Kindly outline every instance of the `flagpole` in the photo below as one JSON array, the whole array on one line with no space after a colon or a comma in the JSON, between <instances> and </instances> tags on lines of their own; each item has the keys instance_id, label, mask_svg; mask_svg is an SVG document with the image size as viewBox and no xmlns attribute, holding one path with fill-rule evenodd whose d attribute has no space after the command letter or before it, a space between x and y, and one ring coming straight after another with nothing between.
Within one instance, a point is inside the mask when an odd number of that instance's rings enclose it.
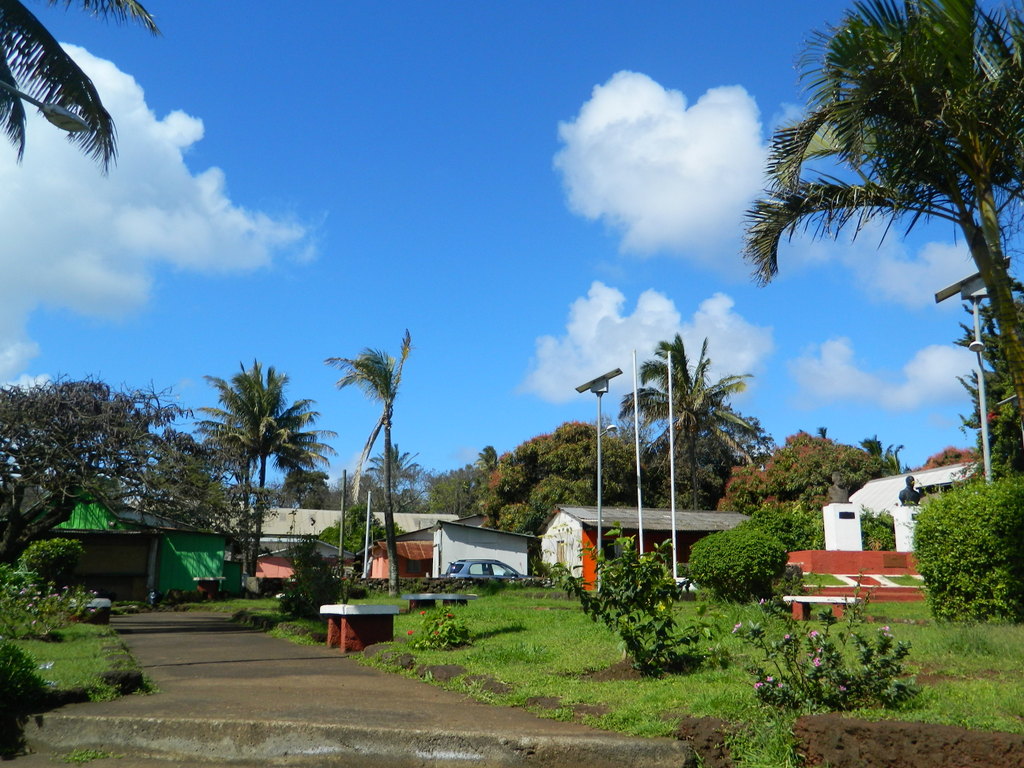
<instances>
[{"instance_id":1,"label":"flagpole","mask_svg":"<svg viewBox=\"0 0 1024 768\"><path fill-rule=\"evenodd\" d=\"M670 474L670 498L672 541L672 565L673 579L678 579L678 568L676 522L675 466L673 397L672 382L672 352L667 351L667 363L668 384L667 388L668 396L668 410Z\"/></svg>"},{"instance_id":2,"label":"flagpole","mask_svg":"<svg viewBox=\"0 0 1024 768\"><path fill-rule=\"evenodd\" d=\"M637 497L638 531L638 552L642 554L644 550L644 536L641 479L640 444L639 414L638 407L638 392L637 369L636 351L634 348L633 353L633 390L635 450Z\"/></svg>"}]
</instances>

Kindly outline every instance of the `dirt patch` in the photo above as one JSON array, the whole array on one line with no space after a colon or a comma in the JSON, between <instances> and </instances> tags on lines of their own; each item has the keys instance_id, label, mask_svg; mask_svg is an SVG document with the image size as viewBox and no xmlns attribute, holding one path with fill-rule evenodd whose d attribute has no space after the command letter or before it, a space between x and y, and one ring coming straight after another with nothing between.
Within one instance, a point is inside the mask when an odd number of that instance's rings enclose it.
<instances>
[{"instance_id":1,"label":"dirt patch","mask_svg":"<svg viewBox=\"0 0 1024 768\"><path fill-rule=\"evenodd\" d=\"M625 659L608 667L588 672L582 674L581 678L585 680L598 682L619 681L629 681L642 679L641 674L634 668L629 660Z\"/></svg>"},{"instance_id":2,"label":"dirt patch","mask_svg":"<svg viewBox=\"0 0 1024 768\"><path fill-rule=\"evenodd\" d=\"M685 717L680 720L676 732L677 738L688 742L698 756L704 768L732 768L733 762L724 741L732 726L725 720L714 718Z\"/></svg>"},{"instance_id":3,"label":"dirt patch","mask_svg":"<svg viewBox=\"0 0 1024 768\"><path fill-rule=\"evenodd\" d=\"M477 687L479 690L495 694L509 694L513 689L507 684L498 680L492 676L488 675L467 675L462 681L472 687Z\"/></svg>"},{"instance_id":4,"label":"dirt patch","mask_svg":"<svg viewBox=\"0 0 1024 768\"><path fill-rule=\"evenodd\" d=\"M562 705L560 697L552 697L536 696L527 698L524 703L528 707L533 707L551 710L559 709Z\"/></svg>"},{"instance_id":5,"label":"dirt patch","mask_svg":"<svg viewBox=\"0 0 1024 768\"><path fill-rule=\"evenodd\" d=\"M466 669L460 665L448 664L450 665L425 665L417 667L416 672L421 677L428 678L438 682L447 682L466 674Z\"/></svg>"},{"instance_id":6,"label":"dirt patch","mask_svg":"<svg viewBox=\"0 0 1024 768\"><path fill-rule=\"evenodd\" d=\"M1024 735L993 732L972 731L952 726L885 721L869 722L832 714L799 718L793 728L808 767L827 766L831 768L860 768L867 765L873 768L1024 768Z\"/></svg>"},{"instance_id":7,"label":"dirt patch","mask_svg":"<svg viewBox=\"0 0 1024 768\"><path fill-rule=\"evenodd\" d=\"M574 720L579 721L583 721L588 717L601 717L609 712L609 707L602 705L580 704L574 704L572 707Z\"/></svg>"}]
</instances>

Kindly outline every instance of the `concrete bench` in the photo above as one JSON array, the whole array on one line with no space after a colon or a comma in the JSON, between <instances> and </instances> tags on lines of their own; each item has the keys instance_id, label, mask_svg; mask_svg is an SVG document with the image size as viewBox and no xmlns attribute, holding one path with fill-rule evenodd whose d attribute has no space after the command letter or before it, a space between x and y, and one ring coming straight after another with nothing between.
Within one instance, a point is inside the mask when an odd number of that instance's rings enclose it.
<instances>
[{"instance_id":1,"label":"concrete bench","mask_svg":"<svg viewBox=\"0 0 1024 768\"><path fill-rule=\"evenodd\" d=\"M466 605L469 600L478 599L476 594L432 593L411 593L401 595L401 598L409 601L409 607L410 611L435 607L437 601L439 600L445 605Z\"/></svg>"},{"instance_id":2,"label":"concrete bench","mask_svg":"<svg viewBox=\"0 0 1024 768\"><path fill-rule=\"evenodd\" d=\"M846 606L858 604L862 602L860 598L845 596L828 596L814 595L802 596L783 596L783 601L791 605L792 617L797 620L807 620L811 618L811 609L815 606L830 606L836 618L842 618Z\"/></svg>"},{"instance_id":3,"label":"concrete bench","mask_svg":"<svg viewBox=\"0 0 1024 768\"><path fill-rule=\"evenodd\" d=\"M321 605L320 614L327 620L328 626L327 647L339 647L342 652L357 652L372 644L394 640L393 616L399 613L398 605L356 605L342 604L340 605Z\"/></svg>"},{"instance_id":4,"label":"concrete bench","mask_svg":"<svg viewBox=\"0 0 1024 768\"><path fill-rule=\"evenodd\" d=\"M112 601L107 598L94 598L86 606L88 611L86 621L93 624L109 624L112 605Z\"/></svg>"}]
</instances>

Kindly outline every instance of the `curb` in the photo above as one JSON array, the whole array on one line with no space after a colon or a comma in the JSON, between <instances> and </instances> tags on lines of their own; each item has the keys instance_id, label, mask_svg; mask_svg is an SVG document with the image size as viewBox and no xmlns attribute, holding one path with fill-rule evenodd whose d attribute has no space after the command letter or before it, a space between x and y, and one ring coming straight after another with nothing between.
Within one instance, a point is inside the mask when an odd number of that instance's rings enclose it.
<instances>
[{"instance_id":1,"label":"curb","mask_svg":"<svg viewBox=\"0 0 1024 768\"><path fill-rule=\"evenodd\" d=\"M54 751L89 748L126 751L138 756L201 763L260 762L271 765L315 767L343 765L347 768L420 768L431 765L462 765L468 768L510 768L527 765L548 768L621 768L634 765L646 768L687 768L696 764L693 750L684 742L666 738L617 737L613 734L581 737L549 736L523 737L478 732L401 730L359 725L322 724L287 721L254 721L172 718L95 717L49 713L36 717L25 730L29 746Z\"/></svg>"}]
</instances>

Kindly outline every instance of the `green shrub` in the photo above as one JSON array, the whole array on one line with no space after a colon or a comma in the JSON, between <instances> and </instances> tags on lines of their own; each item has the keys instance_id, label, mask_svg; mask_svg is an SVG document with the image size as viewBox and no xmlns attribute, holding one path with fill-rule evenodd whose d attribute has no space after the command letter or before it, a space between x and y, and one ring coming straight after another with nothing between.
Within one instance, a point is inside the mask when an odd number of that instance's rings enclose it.
<instances>
[{"instance_id":1,"label":"green shrub","mask_svg":"<svg viewBox=\"0 0 1024 768\"><path fill-rule=\"evenodd\" d=\"M644 676L658 676L667 672L682 672L697 668L708 654L698 648L698 642L707 638L706 625L691 624L684 628L677 627L672 614L678 590L667 565L671 550L671 543L666 541L650 552L639 554L634 539L614 530L611 534L620 553L616 558L597 557L602 588L595 590L580 577L572 576L564 566L555 566L556 577L561 587L580 600L582 609L593 621L603 623L622 638L626 653L635 668Z\"/></svg>"},{"instance_id":2,"label":"green shrub","mask_svg":"<svg viewBox=\"0 0 1024 768\"><path fill-rule=\"evenodd\" d=\"M879 551L892 551L896 549L894 520L891 514L886 512L878 513L868 510L864 510L861 515L861 530L862 546L864 550Z\"/></svg>"},{"instance_id":3,"label":"green shrub","mask_svg":"<svg viewBox=\"0 0 1024 768\"><path fill-rule=\"evenodd\" d=\"M418 632L410 630L410 644L416 649L439 649L444 650L463 646L468 644L470 640L470 634L467 626L460 616L448 608L443 607L429 611L420 611L424 618L422 629Z\"/></svg>"},{"instance_id":4,"label":"green shrub","mask_svg":"<svg viewBox=\"0 0 1024 768\"><path fill-rule=\"evenodd\" d=\"M320 605L336 603L341 593L341 582L333 567L316 551L316 540L310 537L298 543L292 551L292 559L294 571L293 577L285 584L280 604L281 611L291 616L299 618L320 618Z\"/></svg>"},{"instance_id":5,"label":"green shrub","mask_svg":"<svg viewBox=\"0 0 1024 768\"><path fill-rule=\"evenodd\" d=\"M7 565L0 564L0 637L11 639L46 638L55 630L65 626L74 619L86 615L87 605L94 596L78 586L59 589L50 584L43 583L35 573L15 569Z\"/></svg>"},{"instance_id":6,"label":"green shrub","mask_svg":"<svg viewBox=\"0 0 1024 768\"><path fill-rule=\"evenodd\" d=\"M691 579L718 599L731 602L746 602L757 599L766 599L771 596L773 581L782 576L788 559L787 548L774 537L749 524L745 523L731 530L714 533L699 540L691 549L689 567Z\"/></svg>"},{"instance_id":7,"label":"green shrub","mask_svg":"<svg viewBox=\"0 0 1024 768\"><path fill-rule=\"evenodd\" d=\"M83 544L75 540L60 538L35 541L28 546L17 561L21 569L34 572L44 581L60 586L67 586L75 569L84 552Z\"/></svg>"},{"instance_id":8,"label":"green shrub","mask_svg":"<svg viewBox=\"0 0 1024 768\"><path fill-rule=\"evenodd\" d=\"M0 732L0 759L9 758L19 753L23 747L23 734L22 729L28 715L36 711L45 699L46 685L36 671L36 664L31 657L11 642L0 640Z\"/></svg>"},{"instance_id":9,"label":"green shrub","mask_svg":"<svg viewBox=\"0 0 1024 768\"><path fill-rule=\"evenodd\" d=\"M790 552L795 551L824 549L824 523L821 510L811 508L799 502L766 502L750 513L751 519L746 524L774 537Z\"/></svg>"},{"instance_id":10,"label":"green shrub","mask_svg":"<svg viewBox=\"0 0 1024 768\"><path fill-rule=\"evenodd\" d=\"M979 482L958 488L930 499L917 514L914 549L919 571L925 580L927 597L932 614L938 619L953 621L975 621L1000 620L1019 623L1024 621L1024 539L1024 477L1012 477L986 484Z\"/></svg>"}]
</instances>

